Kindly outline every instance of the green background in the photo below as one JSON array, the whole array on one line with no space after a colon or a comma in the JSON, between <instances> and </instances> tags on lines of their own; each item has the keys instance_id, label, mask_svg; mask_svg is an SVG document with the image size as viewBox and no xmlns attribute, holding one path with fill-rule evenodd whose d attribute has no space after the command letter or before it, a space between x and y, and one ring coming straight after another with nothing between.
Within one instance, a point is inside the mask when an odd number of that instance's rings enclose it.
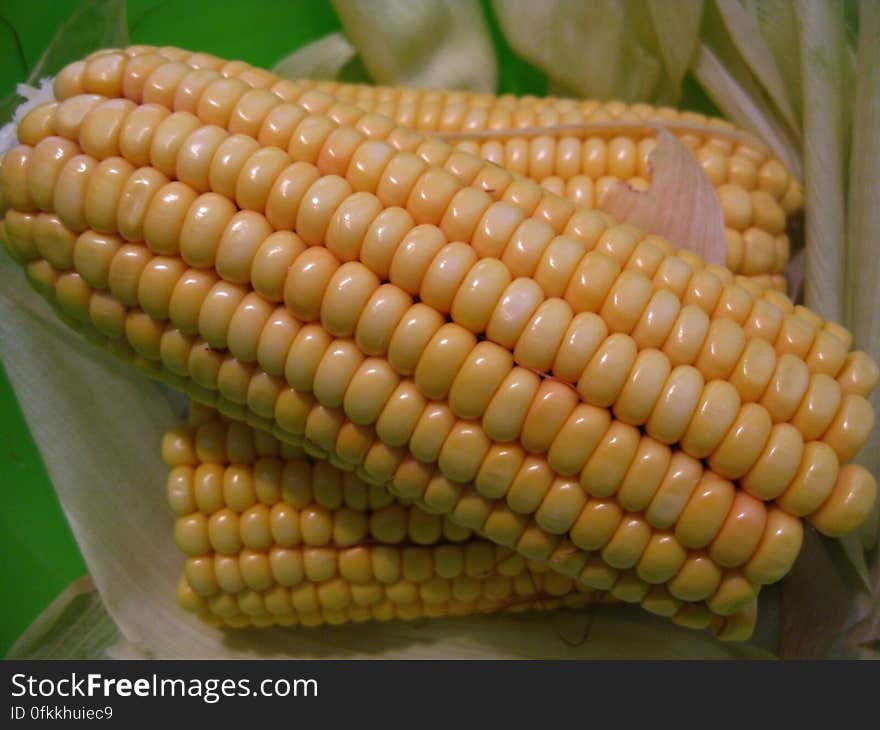
<instances>
[{"instance_id":1,"label":"green background","mask_svg":"<svg viewBox=\"0 0 880 730\"><path fill-rule=\"evenodd\" d=\"M57 594L86 570L9 383L0 363L0 479L6 492L4 509L0 511L0 553L5 564L0 572L0 594L4 598L0 612L0 655L5 654L14 640ZM328 0L128 0L127 13L132 43L179 46L268 67L299 46L341 29ZM61 24L83 3L79 0L0 0L0 99L28 75ZM489 21L499 60L499 92L546 94L546 75L515 56L501 36L487 0L481 0ZM712 107L689 78L686 82L683 106L706 111Z\"/></svg>"}]
</instances>

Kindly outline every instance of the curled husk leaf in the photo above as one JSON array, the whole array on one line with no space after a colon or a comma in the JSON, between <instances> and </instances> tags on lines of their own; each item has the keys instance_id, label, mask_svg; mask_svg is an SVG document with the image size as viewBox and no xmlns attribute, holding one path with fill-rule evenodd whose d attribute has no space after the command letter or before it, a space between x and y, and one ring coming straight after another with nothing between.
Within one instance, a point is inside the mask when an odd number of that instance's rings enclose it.
<instances>
[{"instance_id":1,"label":"curled husk leaf","mask_svg":"<svg viewBox=\"0 0 880 730\"><path fill-rule=\"evenodd\" d=\"M649 156L650 188L644 192L634 190L622 182L612 187L599 202L601 208L618 220L630 223L648 232L664 236L677 246L697 252L709 263L724 264L726 247L723 212L715 189L689 148L663 127L658 129L657 144Z\"/></svg>"}]
</instances>

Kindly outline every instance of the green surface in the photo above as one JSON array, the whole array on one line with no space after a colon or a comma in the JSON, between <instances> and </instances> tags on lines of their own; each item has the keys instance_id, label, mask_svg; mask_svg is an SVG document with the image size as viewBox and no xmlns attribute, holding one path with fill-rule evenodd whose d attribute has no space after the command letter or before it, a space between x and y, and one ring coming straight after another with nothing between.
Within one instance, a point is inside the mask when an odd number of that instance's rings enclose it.
<instances>
[{"instance_id":1,"label":"green surface","mask_svg":"<svg viewBox=\"0 0 880 730\"><path fill-rule=\"evenodd\" d=\"M72 580L85 572L85 566L68 527L35 444L31 438L7 378L0 363L0 482L5 492L5 508L0 513L0 554L5 565L0 572L0 592L4 598L0 623L0 655L4 655L17 636ZM243 59L260 66L269 66L296 47L341 28L328 2L307 0L190 0L184 4L175 0L130 0L127 7L132 43L175 45ZM80 0L0 0L0 98L14 89L15 84L25 79L63 21L81 5Z\"/></svg>"},{"instance_id":2,"label":"green surface","mask_svg":"<svg viewBox=\"0 0 880 730\"><path fill-rule=\"evenodd\" d=\"M66 522L37 449L30 435L5 372L0 365L0 481L4 494L4 509L0 510L0 553L3 557L3 568L0 572L0 595L4 596L0 626L0 655L5 654L17 636L48 603L75 578L85 572L85 567Z\"/></svg>"},{"instance_id":3,"label":"green surface","mask_svg":"<svg viewBox=\"0 0 880 730\"><path fill-rule=\"evenodd\" d=\"M0 544L5 565L0 574L0 589L4 598L0 626L0 655L4 654L19 633L62 590L85 570L35 445L31 439L0 362L0 483L6 491L5 508L0 514ZM300 45L341 29L328 0L128 0L127 10L132 43L174 45L207 52L268 67ZM61 24L82 4L80 0L0 0L0 98L12 91L17 83L25 79ZM547 88L546 74L515 56L497 28L489 0L482 0L499 58L499 93L544 94ZM684 107L712 113L712 105L691 78L685 85Z\"/></svg>"}]
</instances>

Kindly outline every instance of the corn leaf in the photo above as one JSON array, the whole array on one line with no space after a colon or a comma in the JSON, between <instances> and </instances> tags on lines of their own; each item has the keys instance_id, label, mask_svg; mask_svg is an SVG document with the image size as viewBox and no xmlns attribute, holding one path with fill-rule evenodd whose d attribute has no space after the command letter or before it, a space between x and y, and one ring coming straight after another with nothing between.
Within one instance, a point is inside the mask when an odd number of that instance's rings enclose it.
<instances>
[{"instance_id":1,"label":"corn leaf","mask_svg":"<svg viewBox=\"0 0 880 730\"><path fill-rule=\"evenodd\" d=\"M796 138L800 137L800 124L787 95L784 81L769 47L763 38L756 18L750 15L738 0L714 0L717 11L733 44L757 81L758 81Z\"/></svg>"},{"instance_id":2,"label":"corn leaf","mask_svg":"<svg viewBox=\"0 0 880 730\"><path fill-rule=\"evenodd\" d=\"M801 44L802 73L804 88L804 155L806 223L806 304L826 318L842 322L844 313L845 194L844 164L847 152L847 139L843 68L845 40L842 7L833 0L803 0L797 5Z\"/></svg>"},{"instance_id":3,"label":"corn leaf","mask_svg":"<svg viewBox=\"0 0 880 730\"><path fill-rule=\"evenodd\" d=\"M847 320L853 332L856 346L868 351L876 361L880 361L880 258L877 251L880 238L880 112L880 9L875 2L864 0L860 6L861 24L858 45L858 85L856 89L852 131L852 146L849 164L848 239L846 277ZM880 474L880 429L875 428L858 459L875 475ZM862 530L864 545L876 546L880 524L880 499L871 517ZM880 412L880 391L875 390L871 400L876 412Z\"/></svg>"},{"instance_id":4,"label":"corn leaf","mask_svg":"<svg viewBox=\"0 0 880 730\"><path fill-rule=\"evenodd\" d=\"M363 0L333 0L333 6L343 25L346 35L356 48L365 67L374 81L379 84L468 89L476 91L494 91L497 83L497 63L485 18L477 0L386 0L380 3Z\"/></svg>"},{"instance_id":5,"label":"corn leaf","mask_svg":"<svg viewBox=\"0 0 880 730\"><path fill-rule=\"evenodd\" d=\"M699 37L700 23L704 0L647 0L648 15L658 42L659 54L663 61L666 72L675 94L673 98L677 100L680 95L681 85L696 50Z\"/></svg>"},{"instance_id":6,"label":"corn leaf","mask_svg":"<svg viewBox=\"0 0 880 730\"><path fill-rule=\"evenodd\" d=\"M819 659L824 658L880 658L877 646L880 617L880 561L874 561L866 586L854 575L851 565L836 541L821 538L813 529L805 532L804 545L792 572L783 582L782 615L779 648L781 658Z\"/></svg>"},{"instance_id":7,"label":"corn leaf","mask_svg":"<svg viewBox=\"0 0 880 730\"><path fill-rule=\"evenodd\" d=\"M31 84L47 76L54 75L73 59L81 58L93 51L104 48L119 48L129 44L129 39L125 0L86 0L58 30L44 53L34 67L28 79Z\"/></svg>"},{"instance_id":8,"label":"corn leaf","mask_svg":"<svg viewBox=\"0 0 880 730\"><path fill-rule=\"evenodd\" d=\"M785 268L785 274L788 284L787 290L789 298L794 302L798 303L802 303L805 274L805 250L801 247L794 252Z\"/></svg>"},{"instance_id":9,"label":"corn leaf","mask_svg":"<svg viewBox=\"0 0 880 730\"><path fill-rule=\"evenodd\" d=\"M105 609L90 577L84 575L70 584L32 623L17 640L6 655L5 659L97 659L104 658L108 649L121 640L118 629Z\"/></svg>"},{"instance_id":10,"label":"corn leaf","mask_svg":"<svg viewBox=\"0 0 880 730\"><path fill-rule=\"evenodd\" d=\"M688 147L663 127L658 130L657 143L649 158L651 177L650 188L644 192L635 191L624 183L618 183L598 202L601 208L618 220L628 222L646 231L662 235L679 247L697 252L709 263L725 264L726 254L724 219L719 199L711 182Z\"/></svg>"},{"instance_id":11,"label":"corn leaf","mask_svg":"<svg viewBox=\"0 0 880 730\"><path fill-rule=\"evenodd\" d=\"M306 78L334 80L338 78L343 69L356 55L356 50L342 33L333 33L299 48L276 63L272 71L282 77L294 80Z\"/></svg>"},{"instance_id":12,"label":"corn leaf","mask_svg":"<svg viewBox=\"0 0 880 730\"><path fill-rule=\"evenodd\" d=\"M838 539L837 541L844 555L849 562L857 578L865 589L870 590L871 586L868 563L863 545L861 541L859 532L857 531L848 534Z\"/></svg>"},{"instance_id":13,"label":"corn leaf","mask_svg":"<svg viewBox=\"0 0 880 730\"><path fill-rule=\"evenodd\" d=\"M802 86L800 52L800 45L795 14L795 4L789 0L746 0L745 7L757 22L763 37L774 59L796 119L800 126L803 105L802 98Z\"/></svg>"},{"instance_id":14,"label":"corn leaf","mask_svg":"<svg viewBox=\"0 0 880 730\"><path fill-rule=\"evenodd\" d=\"M638 41L624 4L616 0L593 0L589 2L571 2L567 0L549 0L538 3L531 0L493 0L493 7L503 34L513 49L526 60L547 72L549 79L567 94L598 99L643 100L656 100L663 89L664 64Z\"/></svg>"},{"instance_id":15,"label":"corn leaf","mask_svg":"<svg viewBox=\"0 0 880 730\"><path fill-rule=\"evenodd\" d=\"M28 76L26 85L39 88L41 80L54 75L72 60L82 57L95 50L126 46L129 41L125 0L86 0L60 27ZM16 109L20 109L21 91L5 95L0 101L0 126L9 121ZM10 146L8 132L0 135L0 153Z\"/></svg>"},{"instance_id":16,"label":"corn leaf","mask_svg":"<svg viewBox=\"0 0 880 730\"><path fill-rule=\"evenodd\" d=\"M697 79L716 104L728 118L759 136L784 163L800 178L801 169L798 137L789 127L754 75L728 32L718 6L714 1L705 4L701 29L701 43L692 66L692 70Z\"/></svg>"}]
</instances>

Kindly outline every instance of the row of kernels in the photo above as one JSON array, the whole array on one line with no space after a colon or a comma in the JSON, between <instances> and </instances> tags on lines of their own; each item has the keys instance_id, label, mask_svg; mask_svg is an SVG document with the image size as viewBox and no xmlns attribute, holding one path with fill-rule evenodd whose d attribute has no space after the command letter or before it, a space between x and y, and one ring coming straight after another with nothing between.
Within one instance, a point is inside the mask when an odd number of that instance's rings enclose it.
<instances>
[{"instance_id":1,"label":"row of kernels","mask_svg":"<svg viewBox=\"0 0 880 730\"><path fill-rule=\"evenodd\" d=\"M623 523L623 514L611 504L596 502L591 512L600 515L599 521L582 516L572 533L583 547L601 548L606 541L609 545L602 552L602 559L619 569L635 567L638 576L649 583L665 582L674 576L686 560L686 554L671 536L658 533L651 536L647 544L642 541L650 532L641 520L630 515L624 529L615 532L616 525ZM475 493L462 495L450 516L465 527L481 527L484 534L498 544L513 545L523 530L510 532L511 524L521 524L507 509L480 504L481 500ZM698 540L710 541L713 531L713 519L703 520L694 513L678 525L678 531ZM520 485L511 491L507 499L508 504L526 513L536 510L526 486ZM583 563L582 559L571 560L575 555L562 557L566 546L561 545L550 558L558 570L576 575ZM554 532L560 531L560 527L552 522L552 514L561 512L560 506L544 500L536 517L540 528ZM188 491L174 488L174 495L181 494L179 514L192 511L193 507ZM713 501L718 502L712 483L707 482L699 501L704 505ZM725 538L717 541L716 549L723 557L728 549L723 547ZM616 516L616 524L609 523L607 518L601 518L602 511ZM688 507L691 513L706 512L694 503ZM727 508L722 506L718 519L723 518ZM597 538L597 531L604 531L606 535ZM705 534L701 537L694 537L697 530ZM203 424L202 429L221 422ZM661 509L652 503L651 512ZM178 484L173 477L168 484ZM694 571L690 569L682 572L686 575ZM680 578L679 583L689 582Z\"/></svg>"},{"instance_id":2,"label":"row of kernels","mask_svg":"<svg viewBox=\"0 0 880 730\"><path fill-rule=\"evenodd\" d=\"M321 306L321 299L314 300L315 296L320 297L324 292L319 288L316 290L310 288L306 279L301 282L297 281L297 285L289 288L295 293L295 297L292 301L288 301L289 308L292 308L295 314L305 313L308 317L311 312L320 311L332 311L334 318L340 321L350 322L347 328L338 326L334 328L341 334L351 334L349 331L358 319L358 314L354 313L350 316L346 318L344 313L352 302L357 305L360 304L361 299L369 299L369 289L364 291L358 299L357 295L352 299L351 294L345 290L338 298L338 306L332 307ZM753 393L753 397L758 397L762 393L773 388L776 393L773 399L766 397L763 399L762 404L768 407L773 418L781 421L786 420L796 413L800 402L798 398L803 397L807 391L806 387L796 393L789 388L790 392L780 396L778 393L779 388L774 386L774 383L780 383L783 379L780 373L782 372L780 368L787 363L792 363L785 372L788 373L795 364L793 356L786 355L778 361L776 370L773 371L767 370L767 380L756 387L749 388ZM604 398L594 393L584 391L584 387L589 387L591 381L586 377L591 374L590 369L590 362L598 358L603 359L607 359L607 353L605 353L604 348L600 348L597 354L588 362L583 375L579 377L580 373L575 373L575 379L579 379L579 383L581 395L591 402L595 402L599 405L610 405L616 401L616 394L612 392L608 398ZM538 369L548 369L549 364L553 362L552 357L554 347L550 347L551 358L546 363L535 360L538 357L544 358L548 349L546 346L532 348L535 353L536 358L522 357L524 352L528 352L525 347L518 346L516 343L508 343L515 346L514 355L520 355L517 359L529 366ZM357 281L357 268L361 265L354 263L346 264L336 277L349 284ZM214 344L221 346L227 344L223 334L231 324L234 310L227 309L227 316L225 325L219 325L221 334L215 338ZM835 408L825 408L827 411L827 418L821 418L822 426L812 428L813 433L810 434L815 437L821 434L830 423L835 414ZM849 452L854 450L859 442L857 438L851 442L838 437L828 440L839 446L840 451ZM417 384L420 380L419 376L418 355L418 351L412 353L408 353L405 360L413 365L405 368L401 371L405 373L407 369L411 369L415 372ZM253 345L259 340L259 328L248 327L248 341L253 343L245 349L249 352L255 353L259 350ZM371 340L377 340L381 342L390 342L392 349L395 341L393 335L389 332L383 336L373 336ZM635 367L635 360L629 366L621 367L622 363L615 362L614 371L625 375L630 371L630 367ZM678 326L675 333L680 342L685 343L689 338L687 331ZM229 346L232 347L234 354L247 360L249 358L240 350L235 347L236 342L229 342ZM268 309L264 304L260 307L265 310L262 315L258 314L260 321L265 322L269 318ZM450 375L441 377L441 381L450 385L454 385L454 378ZM540 308L538 313L533 316L533 320L541 320L542 322L549 317L542 316ZM438 398L446 395L446 391L439 391L437 392L428 392L428 394ZM467 393L467 397L459 399L463 402L472 404L475 401L470 397L472 393ZM662 414L655 414L655 418L648 422L650 427L651 423L663 421ZM645 412L646 415L652 412L653 400L646 402L647 409ZM216 285L221 290L224 297L228 298L228 288L221 285ZM446 334L447 329L442 329L433 337L442 339ZM296 260L291 268L293 278L295 278L295 274L299 267ZM604 378L591 378L598 383L600 380L604 382L603 388L607 389L607 383ZM424 338L421 342L423 347L430 347L430 341ZM307 296L311 293L312 299L305 302L300 301L304 295ZM460 414L471 417L481 415L480 411L474 413ZM312 266L311 257L308 257L309 261L309 265L303 264L303 266L311 270ZM851 403L856 404L862 402L852 398ZM366 324L372 324L368 318L362 317L360 318L366 320ZM455 361L442 364L455 366ZM813 414L811 414L812 421L816 421L817 417ZM380 348L375 354L385 354ZM157 308L165 311L168 307L162 306ZM391 351L392 360L392 364L396 364L393 358L394 353ZM618 408L618 415L626 409ZM155 292L158 287L150 287L151 291ZM356 282L353 286L347 288L357 289ZM320 253L321 249L315 249L315 254ZM562 356L562 351L556 359L558 361ZM613 340L609 339L607 344L610 346ZM491 347L487 343L482 349ZM487 395L491 396L492 392L488 390ZM453 397L453 407L455 407L455 399ZM831 401L832 405L840 401ZM719 433L719 439L725 434ZM855 404L850 408L858 408ZM847 420L844 418L841 422L842 424ZM617 393L624 392L621 388ZM823 403L820 408L828 405ZM687 308L682 312L687 314ZM542 341L542 346L547 344ZM775 376L775 381L770 378ZM499 383L501 378L496 378ZM347 267L352 270L349 273ZM719 373L722 376L727 373ZM330 283L332 287L333 278ZM366 307L368 313L370 308ZM813 377L814 381L818 375ZM304 254L302 258L307 258ZM178 320L176 324L181 324ZM619 385L624 385L625 381ZM663 399L658 397L658 401ZM796 420L795 423L801 424ZM528 335L528 329L525 334ZM503 371L500 376L503 377ZM796 379L792 382L798 382ZM360 311L360 307L356 308Z\"/></svg>"},{"instance_id":3,"label":"row of kernels","mask_svg":"<svg viewBox=\"0 0 880 730\"><path fill-rule=\"evenodd\" d=\"M407 579L398 577L385 582L356 582L345 576L334 576L315 585L315 581L301 580L291 585L255 580L249 571L243 577L234 558L196 559L188 560L184 587L184 605L200 604L200 600L216 598L220 606L232 606L227 595L253 605L253 592L262 592L276 607L275 612L286 611L286 606L302 609L315 607L369 606L386 599L406 604L420 600L435 603L445 600L473 601L480 598L521 600L532 598L544 599L575 594L590 594L590 587L544 568L525 571L520 568L494 575L441 577ZM630 574L622 573L608 581L608 594L621 601L642 604L646 609L661 615L672 615L689 603L670 594L669 589L661 586L646 587ZM755 600L756 591L735 574L724 581L723 587L706 606L714 614L719 607L722 616L734 615Z\"/></svg>"},{"instance_id":4,"label":"row of kernels","mask_svg":"<svg viewBox=\"0 0 880 730\"><path fill-rule=\"evenodd\" d=\"M617 178L606 176L595 179L582 175L578 175L565 180L556 176L548 177L541 181L542 187L557 195L568 199L581 207L593 209L600 207L600 202L613 187L621 183ZM643 177L633 177L625 181L632 189L644 192L649 188L649 181Z\"/></svg>"},{"instance_id":5,"label":"row of kernels","mask_svg":"<svg viewBox=\"0 0 880 730\"><path fill-rule=\"evenodd\" d=\"M185 608L198 614L200 619L214 626L236 628L246 627L339 625L349 622L407 620L429 617L459 616L500 611L519 612L534 610L545 612L565 607L578 607L605 600L598 595L575 593L558 598L522 599L500 605L488 599L473 601L450 601L445 604L414 603L396 604L387 600L368 606L352 605L344 609L322 609L300 612L293 610L287 613L288 597L283 593L273 593L262 603L256 596L248 595L242 606L222 597L212 602L204 601L184 585L178 589L178 601ZM676 604L675 600L649 592L642 599L641 604L644 609L668 617L678 625L694 629L711 628L719 639L727 641L745 641L750 637L756 622L756 601L730 616L715 616L704 606L697 604ZM311 606L317 602L304 597L297 599Z\"/></svg>"},{"instance_id":6,"label":"row of kernels","mask_svg":"<svg viewBox=\"0 0 880 730\"><path fill-rule=\"evenodd\" d=\"M734 564L746 557L756 544L753 538L746 538L744 534L755 534L755 529L760 534L767 523L760 503L743 493L738 493L736 499L722 530L722 534L712 546L712 551L729 564ZM448 500L452 493L452 505L445 505L447 511L451 510L460 491L453 488L451 494L448 490L454 486L444 480L439 483L435 480L429 485L433 491L433 502L436 507L444 508L444 500ZM837 500L833 508L829 510L828 524L834 520L852 523L855 514L847 514L847 509L841 509L844 503L857 504L861 500L857 499ZM799 538L797 532L790 532L794 525L790 525L785 530L779 520L781 516L775 519L776 536L781 537L795 553ZM804 498L809 493L815 496L815 474L809 473L806 479L801 479L797 490ZM867 489L863 479L856 479L851 495L863 495ZM527 536L521 527L519 532L527 537L526 542L537 535L533 529ZM767 548L762 551L766 558L772 551L769 546L774 542L770 540ZM279 436L291 438L282 430L276 432ZM405 467L404 463L397 471L398 476ZM553 551L551 546L544 557L548 556ZM412 496L411 487L406 496ZM372 452L366 457L369 463ZM380 461L380 469L388 469L387 465L383 468ZM831 500L827 500L826 505L830 504ZM429 489L428 496L432 493Z\"/></svg>"},{"instance_id":7,"label":"row of kernels","mask_svg":"<svg viewBox=\"0 0 880 730\"><path fill-rule=\"evenodd\" d=\"M752 155L734 155L729 167L727 161L730 150L725 148L725 140L715 139L697 151L698 157L717 185L727 181L728 169L731 176L730 183L754 186L756 178L761 187L777 197L784 197L786 213L796 212L802 203L802 195L799 184L790 179L783 166L776 159L765 162L757 174L751 161ZM639 163L640 173L646 177L646 157L655 141L649 137L639 142ZM498 142L490 142L485 145L484 156L493 159L500 156ZM570 156L575 147L580 146L580 140L566 140L559 145ZM474 144L463 141L462 146ZM561 190L553 190L561 195ZM724 149L723 155L718 149ZM719 159L724 163L719 166ZM326 90L333 92L332 87ZM626 146L626 142L619 145Z\"/></svg>"},{"instance_id":8,"label":"row of kernels","mask_svg":"<svg viewBox=\"0 0 880 730\"><path fill-rule=\"evenodd\" d=\"M757 229L771 236L777 236L785 232L786 223L784 212L770 194L762 190L750 192L737 185L721 185L717 190L726 225L729 229L744 232L751 228Z\"/></svg>"},{"instance_id":9,"label":"row of kernels","mask_svg":"<svg viewBox=\"0 0 880 730\"><path fill-rule=\"evenodd\" d=\"M295 287L293 288L297 291L299 291L301 290L297 287ZM534 367L536 366L534 364L530 364ZM353 318L348 318L351 319Z\"/></svg>"},{"instance_id":10,"label":"row of kernels","mask_svg":"<svg viewBox=\"0 0 880 730\"><path fill-rule=\"evenodd\" d=\"M343 508L360 512L376 512L388 507L394 501L383 487L364 483L357 475L330 470L329 465L307 461L301 448L302 455L287 457L283 460L260 458L252 467L239 465L224 467L215 463L201 463L196 466L177 466L172 469L168 484L169 498L175 513L184 515L196 510L209 514L227 506L240 513L257 503L270 507L281 502L297 509L316 505L327 510L334 511Z\"/></svg>"},{"instance_id":11,"label":"row of kernels","mask_svg":"<svg viewBox=\"0 0 880 730\"><path fill-rule=\"evenodd\" d=\"M742 604L752 598L755 592L754 586L735 573L723 579L710 603L713 612L721 611L726 614L737 611ZM635 576L627 579L627 574L620 574L616 581L617 571L606 567L598 571L588 566L584 571L583 576L598 587L606 587L612 584L612 594L616 595L622 600L634 601L645 595L646 589L638 587L645 585L637 581L633 583ZM687 580L679 576L675 590L681 595L687 595L687 591L693 592L698 589L694 584L694 579L699 577L702 571L703 581L712 574L705 574L705 565L701 571L699 557L684 574L689 574ZM669 601L679 601L670 597L648 608L664 615L669 615ZM530 561L530 569L537 571L546 571L547 566L543 564L536 564ZM560 564L554 554L551 558L559 569ZM655 595L658 589L654 588L650 592ZM571 558L564 558L570 564Z\"/></svg>"},{"instance_id":12,"label":"row of kernels","mask_svg":"<svg viewBox=\"0 0 880 730\"><path fill-rule=\"evenodd\" d=\"M423 599L417 592L414 599L404 587L388 596L380 592L374 601L368 589L358 591L359 602L353 595L347 594L342 584L321 587L307 586L291 590L279 585L266 591L244 591L236 596L221 593L206 599L193 591L184 579L178 586L177 598L181 606L197 614L209 623L233 627L253 626L312 626L365 621L410 620L427 617L460 616L510 610L536 610L547 611L562 607L576 607L590 604L599 598L590 593L573 591L562 595L536 595L495 597L495 593L505 593L488 589L486 594L471 598L468 590L463 598L441 598L446 591L427 592L429 597Z\"/></svg>"},{"instance_id":13,"label":"row of kernels","mask_svg":"<svg viewBox=\"0 0 880 730\"><path fill-rule=\"evenodd\" d=\"M640 145L630 137L615 137L609 140L598 137L579 138L541 135L531 137L514 137L484 141L462 141L456 143L456 147L522 175L542 183L548 178L557 177L568 182L577 176L594 181L607 177L617 181L648 177L647 156L650 150L647 145Z\"/></svg>"},{"instance_id":14,"label":"row of kernels","mask_svg":"<svg viewBox=\"0 0 880 730\"><path fill-rule=\"evenodd\" d=\"M362 546L336 551L336 561L332 550L306 548L300 551L272 548L268 554L246 549L237 554L190 557L187 563L187 579L199 595L208 596L220 591L233 594L248 590L266 590L275 585L289 587L334 581L336 591L346 581L359 596L376 598L381 592L376 581L387 586L387 593L406 601L428 592L436 596L454 593L460 598L477 592L481 580L496 597L514 592L520 596L537 594L564 595L576 585L580 591L592 586L604 587L620 600L638 603L651 588L632 573L586 568L581 575L566 576L546 568L534 569L530 563L528 572L522 559L507 558L493 567L493 553L498 561L498 548L488 543L473 542L462 546L445 545L434 548L436 564L431 568L429 552L421 548L403 548L395 551L378 547ZM696 556L669 583L666 590L679 601L699 601L709 599L713 609L729 614L754 597L757 589L736 573L724 576L704 557Z\"/></svg>"},{"instance_id":15,"label":"row of kernels","mask_svg":"<svg viewBox=\"0 0 880 730\"><path fill-rule=\"evenodd\" d=\"M497 518L499 517L497 508L491 518L486 523L486 532L493 540L497 540L507 542L509 541L510 535L505 536L502 532L498 532L495 526L499 522ZM631 541L631 538L628 538L624 535L619 535L618 538L609 552L609 556L614 552L619 554L623 545L625 545L628 539ZM627 558L633 562L639 557L641 551L645 546L639 542L641 546L640 548L635 548L636 552L632 553L633 549L632 545L625 550L631 552L633 557ZM730 538L723 538L718 541L719 546L730 542ZM613 524L609 533L604 537L607 541L611 533L615 532ZM594 547L598 546L601 547L601 539L600 542L595 544L591 544L590 547ZM584 530L589 529L581 527L581 534L585 535ZM454 514L458 516L460 510L456 508ZM648 555L647 564L653 561ZM517 503L521 505L522 497L518 497L519 502ZM737 521L742 522L741 517L736 517ZM641 537L636 537L637 542L641 540ZM618 520L620 520L620 515L618 509ZM719 547L723 555L724 549ZM640 535L644 533L636 533ZM619 562L622 558L618 558Z\"/></svg>"},{"instance_id":16,"label":"row of kernels","mask_svg":"<svg viewBox=\"0 0 880 730\"><path fill-rule=\"evenodd\" d=\"M313 546L333 545L348 546L367 540L391 544L406 542L427 545L441 540L460 541L469 538L469 531L452 523L446 518L382 499L387 503L368 510L336 504L327 507L323 482L316 483L317 500L304 504L301 495L283 490L273 502L257 501L248 469L241 467L229 467L225 470L210 464L202 464L197 467L175 467L168 478L169 505L180 516L176 530L180 548L189 554L202 554L210 548L225 554L237 552L242 546L254 549L265 549L274 544L287 547L303 544ZM296 471L297 461L287 461L283 469L287 473ZM366 487L379 492L380 487Z\"/></svg>"},{"instance_id":17,"label":"row of kernels","mask_svg":"<svg viewBox=\"0 0 880 730\"><path fill-rule=\"evenodd\" d=\"M514 579L525 576L527 584L532 584L525 563L508 548L497 546L487 541L473 540L460 544L439 544L431 547L410 546L359 545L348 547L273 547L267 550L244 549L232 554L208 553L188 558L186 564L187 580L197 593L207 596L220 591L235 593L246 588L264 590L272 585L297 586L304 582L319 583L340 579L354 585L374 584L393 585L403 581L417 585L436 578L447 581L457 580L465 589L473 591L479 582L491 576ZM552 571L545 579L553 585L561 584L571 587L571 579Z\"/></svg>"},{"instance_id":18,"label":"row of kernels","mask_svg":"<svg viewBox=\"0 0 880 730\"><path fill-rule=\"evenodd\" d=\"M769 274L780 274L788 263L790 252L790 241L784 233L774 237L763 230L756 228L750 228L742 232L727 229L725 233L727 266L731 271L752 277L755 282L765 288L769 286L778 289L774 280L766 281L757 277Z\"/></svg>"},{"instance_id":19,"label":"row of kernels","mask_svg":"<svg viewBox=\"0 0 880 730\"><path fill-rule=\"evenodd\" d=\"M196 466L201 462L220 464L251 464L270 457L278 457L282 459L303 458L302 450L273 438L268 434L250 428L245 424L234 421L217 421L213 411L195 405L191 410L191 424L170 430L163 436L162 447L163 460L169 467L186 466Z\"/></svg>"}]
</instances>

